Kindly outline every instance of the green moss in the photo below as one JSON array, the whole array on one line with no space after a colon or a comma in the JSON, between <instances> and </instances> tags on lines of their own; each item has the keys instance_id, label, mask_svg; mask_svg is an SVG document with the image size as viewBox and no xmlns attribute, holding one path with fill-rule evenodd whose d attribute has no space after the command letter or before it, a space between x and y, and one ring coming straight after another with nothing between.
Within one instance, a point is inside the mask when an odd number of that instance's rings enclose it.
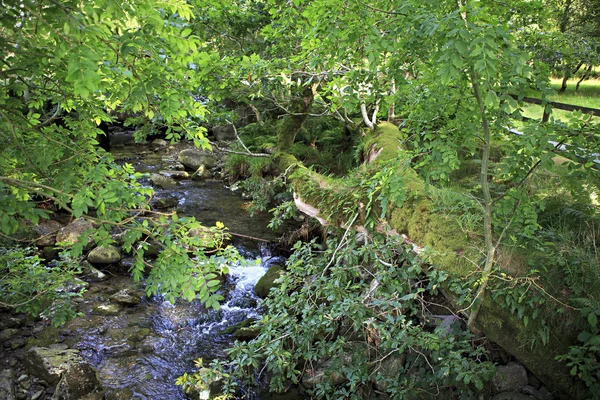
<instances>
[{"instance_id":1,"label":"green moss","mask_svg":"<svg viewBox=\"0 0 600 400\"><path fill-rule=\"evenodd\" d=\"M279 265L272 265L269 269L265 275L259 279L255 286L254 290L257 295L262 298L266 298L268 296L270 289L276 286L275 280L279 278L284 271L283 267Z\"/></svg>"},{"instance_id":2,"label":"green moss","mask_svg":"<svg viewBox=\"0 0 600 400\"><path fill-rule=\"evenodd\" d=\"M402 140L404 139L404 135L398 130L396 126L388 122L381 122L373 133L367 136L364 146L363 154L364 160L370 160L374 154L379 153L376 158L378 162L385 161L396 158L401 147Z\"/></svg>"}]
</instances>

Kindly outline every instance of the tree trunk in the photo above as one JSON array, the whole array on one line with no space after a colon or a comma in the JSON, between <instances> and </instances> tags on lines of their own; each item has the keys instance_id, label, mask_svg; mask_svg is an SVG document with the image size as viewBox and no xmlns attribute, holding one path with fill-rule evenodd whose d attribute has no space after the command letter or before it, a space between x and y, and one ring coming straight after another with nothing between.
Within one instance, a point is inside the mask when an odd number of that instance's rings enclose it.
<instances>
[{"instance_id":1,"label":"tree trunk","mask_svg":"<svg viewBox=\"0 0 600 400\"><path fill-rule=\"evenodd\" d=\"M567 65L567 68L565 74L562 81L561 87L559 91L559 93L563 93L567 88L567 82L569 78L577 73L582 66L584 62L580 62L577 66L573 72L571 72Z\"/></svg>"},{"instance_id":2,"label":"tree trunk","mask_svg":"<svg viewBox=\"0 0 600 400\"><path fill-rule=\"evenodd\" d=\"M492 200L489 185L488 175L489 173L488 167L491 143L491 138L488 120L487 121L486 109L481 96L477 72L471 72L471 82L473 90L481 115L481 124L483 132L483 144L480 177L484 203L484 224L483 222L486 257L485 263L480 284L475 297L468 321L468 326L471 330L475 330L475 322L485 295L485 291L494 263L494 258L496 249L493 242L492 231Z\"/></svg>"},{"instance_id":3,"label":"tree trunk","mask_svg":"<svg viewBox=\"0 0 600 400\"><path fill-rule=\"evenodd\" d=\"M313 102L314 96L311 84L304 82L300 76L292 75L292 81L300 81L301 84L292 88L291 92L290 107L289 106L290 115L285 116L278 133L278 152L287 152L293 145L297 134L302 127L307 117Z\"/></svg>"},{"instance_id":4,"label":"tree trunk","mask_svg":"<svg viewBox=\"0 0 600 400\"><path fill-rule=\"evenodd\" d=\"M579 87L582 82L583 81L588 78L589 74L590 74L592 69L592 65L588 65L587 69L586 70L581 79L577 82L575 90L578 91Z\"/></svg>"}]
</instances>

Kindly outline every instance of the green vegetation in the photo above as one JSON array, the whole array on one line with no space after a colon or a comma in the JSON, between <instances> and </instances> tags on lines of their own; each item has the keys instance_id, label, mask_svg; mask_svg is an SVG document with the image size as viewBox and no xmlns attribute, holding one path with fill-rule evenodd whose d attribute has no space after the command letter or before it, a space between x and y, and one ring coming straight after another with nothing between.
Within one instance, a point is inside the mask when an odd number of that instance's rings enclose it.
<instances>
[{"instance_id":1,"label":"green vegetation","mask_svg":"<svg viewBox=\"0 0 600 400\"><path fill-rule=\"evenodd\" d=\"M226 160L226 170L253 199L251 209L273 209L277 218L294 216L294 205L329 228L327 241L296 245L279 286L265 302L266 313L256 326L261 332L256 340L233 346L230 360L179 380L181 384L205 389L216 376L225 377L232 394L237 383L269 376L271 388L280 392L297 383L317 398L371 398L376 394L398 399L482 392L492 372L492 361L477 342L483 334L509 352L561 397L598 398L599 211L600 176L592 157L600 149L599 119L555 112L559 123L520 122L521 113L537 113L512 97L532 96L599 108L597 78L582 81L578 91L573 77L593 76L600 61L600 4L593 0L459 2L303 0L186 1L134 1L92 0L48 4L3 2L0 14L0 138L4 146L0 161L0 229L7 241L21 227L61 215L89 220L95 226L74 244L64 246L61 258L53 265L37 255L37 250L6 250L0 264L0 291L8 305L32 313L45 312L59 323L69 316L68 301L44 281L67 282L77 273L77 262L90 244L112 244L114 230L124 231L122 250L134 256L133 277L147 280L147 294L166 293L168 297L198 298L209 307L219 308L219 277L227 272L227 261L239 258L233 248L227 247L225 226L203 227L192 218L150 212L151 189L141 185L131 165L117 165L100 145L112 124L131 126L141 141L147 132L164 132L166 140L189 140L199 147L211 148L203 127L233 121L241 128ZM433 302L454 316L452 329L435 327ZM504 128L517 123L523 135L509 135ZM162 249L155 258L147 258L149 248Z\"/></svg>"}]
</instances>

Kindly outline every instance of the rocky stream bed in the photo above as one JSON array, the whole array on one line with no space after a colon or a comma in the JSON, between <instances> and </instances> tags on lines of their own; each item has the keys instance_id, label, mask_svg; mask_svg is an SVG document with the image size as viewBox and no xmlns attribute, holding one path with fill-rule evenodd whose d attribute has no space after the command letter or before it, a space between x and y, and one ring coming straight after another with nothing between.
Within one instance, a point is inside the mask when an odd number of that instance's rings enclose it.
<instances>
[{"instance_id":1,"label":"rocky stream bed","mask_svg":"<svg viewBox=\"0 0 600 400\"><path fill-rule=\"evenodd\" d=\"M278 238L284 230L274 232L267 227L269 215L261 212L251 217L245 210L245 203L240 193L234 193L220 180L218 160L198 153L184 145L171 146L160 140L148 145L120 144L127 136L116 137L112 153L116 160L133 164L137 171L150 174L144 182L157 190L153 206L157 209L175 210L180 215L194 216L208 227L219 221L241 236L234 237L233 243L252 266L231 266L229 275L221 290L226 300L219 311L208 311L198 302L177 301L174 305L159 297L146 298L143 283L136 283L126 274L132 260L125 255L100 249L88 252L88 261L83 261L88 273L70 289L74 291L81 285L87 285L83 298L77 298L79 317L56 329L46 321L8 312L2 313L0 322L0 399L186 399L186 394L174 383L179 376L194 369L193 361L201 356L205 361L224 356L224 350L237 338L243 338L244 330L230 329L258 315L258 299L253 287L271 266L284 263L285 259L272 255L267 242ZM78 230L78 222L62 225L53 220L48 231L69 236L68 227ZM200 176L192 178L190 170L196 170L204 163ZM180 162L181 154L187 154L186 167ZM258 241L243 236L264 239Z\"/></svg>"}]
</instances>

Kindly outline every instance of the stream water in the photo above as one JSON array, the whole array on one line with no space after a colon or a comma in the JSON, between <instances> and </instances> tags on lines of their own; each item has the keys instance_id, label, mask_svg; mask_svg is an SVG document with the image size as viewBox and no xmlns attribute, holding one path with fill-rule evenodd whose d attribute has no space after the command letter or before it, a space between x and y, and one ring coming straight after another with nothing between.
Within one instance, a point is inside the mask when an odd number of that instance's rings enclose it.
<instances>
[{"instance_id":1,"label":"stream water","mask_svg":"<svg viewBox=\"0 0 600 400\"><path fill-rule=\"evenodd\" d=\"M212 359L224 357L224 352L233 342L233 335L221 333L227 328L258 315L257 307L259 300L253 292L254 285L272 264L286 262L280 257L273 256L268 248L257 241L234 238L234 244L246 259L259 261L253 266L231 266L229 278L221 290L226 299L219 311L208 311L197 301L181 301L171 304L160 298L143 299L137 306L125 308L113 315L96 315L94 307L112 293L122 289L142 291L141 285L135 286L129 278L116 276L89 289L80 308L87 315L70 324L73 347L79 349L84 357L98 370L101 381L108 390L106 398L173 399L185 399L185 393L174 383L179 376L194 369L193 361L200 357L207 363ZM179 215L193 216L206 225L221 221L233 232L269 240L281 235L268 229L268 214L261 214L251 217L244 209L244 202L239 195L233 193L220 181L201 181L183 180L170 190L157 189L157 197L169 197ZM167 168L174 162L175 149L171 149L171 154L144 146L125 146L113 153L116 159L132 163L137 171L152 172Z\"/></svg>"}]
</instances>

